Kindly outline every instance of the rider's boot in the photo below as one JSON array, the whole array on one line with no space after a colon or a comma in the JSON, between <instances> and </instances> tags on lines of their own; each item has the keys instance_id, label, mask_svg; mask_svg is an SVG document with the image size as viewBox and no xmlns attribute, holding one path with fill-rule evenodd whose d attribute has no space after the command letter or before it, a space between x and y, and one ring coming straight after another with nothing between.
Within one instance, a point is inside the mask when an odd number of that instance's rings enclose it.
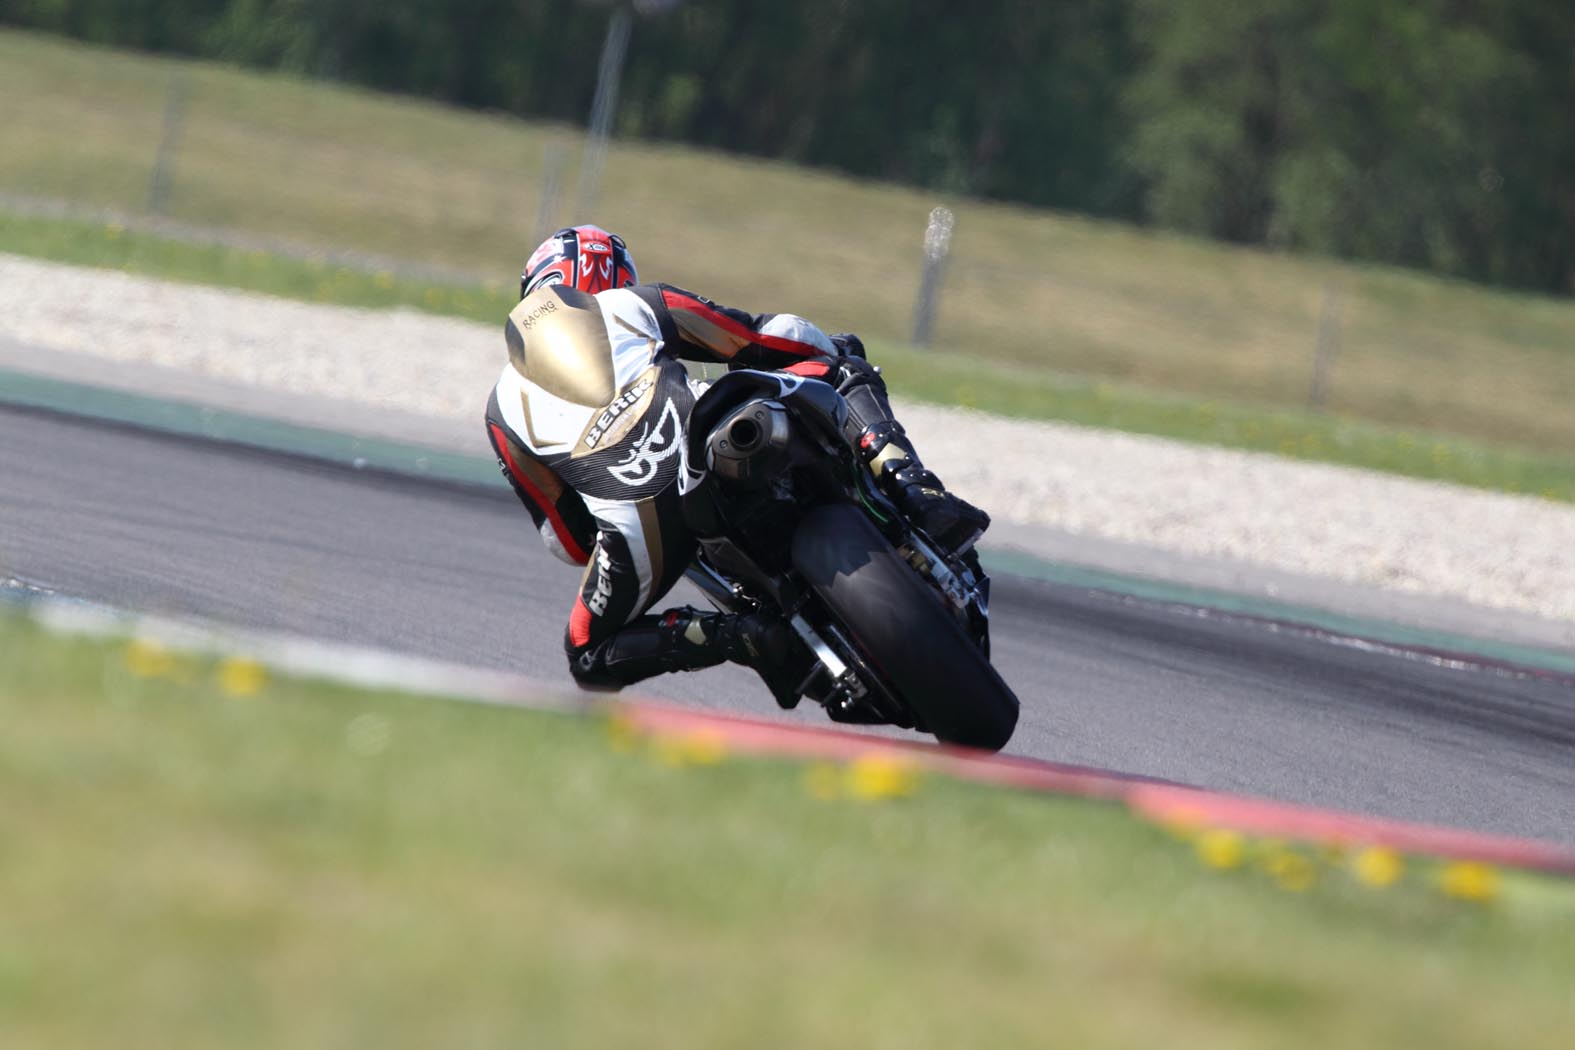
<instances>
[{"instance_id":1,"label":"rider's boot","mask_svg":"<svg viewBox=\"0 0 1575 1050\"><path fill-rule=\"evenodd\" d=\"M949 553L963 555L973 546L991 524L988 514L979 508L946 491L936 476L915 459L904 457L885 460L877 477L901 509L921 530Z\"/></svg>"},{"instance_id":2,"label":"rider's boot","mask_svg":"<svg viewBox=\"0 0 1575 1050\"><path fill-rule=\"evenodd\" d=\"M816 660L786 622L779 617L760 613L746 614L720 614L714 617L716 642L730 661L752 668L767 685L781 708L790 709L796 706L800 697L799 688L808 677Z\"/></svg>"},{"instance_id":3,"label":"rider's boot","mask_svg":"<svg viewBox=\"0 0 1575 1050\"><path fill-rule=\"evenodd\" d=\"M798 688L814 662L788 626L779 619L760 614L743 615L701 612L689 607L677 607L658 615L644 616L632 621L600 645L579 653L571 652L571 670L580 685L590 688L619 688L660 674L704 669L730 660L752 668L762 677L781 706L790 708L798 702Z\"/></svg>"},{"instance_id":4,"label":"rider's boot","mask_svg":"<svg viewBox=\"0 0 1575 1050\"><path fill-rule=\"evenodd\" d=\"M848 436L887 495L923 532L952 554L964 554L988 528L991 519L984 511L948 492L935 474L925 468L901 424L895 419L884 384L877 369L862 360L844 359L841 366L844 378L838 387L849 407Z\"/></svg>"}]
</instances>

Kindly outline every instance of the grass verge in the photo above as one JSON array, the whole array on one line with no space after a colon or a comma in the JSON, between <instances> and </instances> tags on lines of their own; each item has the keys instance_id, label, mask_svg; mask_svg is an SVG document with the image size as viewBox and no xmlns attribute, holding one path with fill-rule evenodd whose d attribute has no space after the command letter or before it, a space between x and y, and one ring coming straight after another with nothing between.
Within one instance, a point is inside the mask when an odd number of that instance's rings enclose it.
<instances>
[{"instance_id":1,"label":"grass verge","mask_svg":"<svg viewBox=\"0 0 1575 1050\"><path fill-rule=\"evenodd\" d=\"M898 394L939 404L959 405L1018 418L1063 421L1391 472L1404 475L1575 502L1575 459L1467 440L1455 435L1387 427L1342 417L1261 409L1229 403L1153 395L1121 384L1069 377L1017 364L922 350L871 340L872 350ZM309 301L370 308L404 306L494 324L513 305L513 289L495 286L444 284L220 245L193 244L93 222L19 216L0 211L0 251L177 280L219 285Z\"/></svg>"},{"instance_id":2,"label":"grass verge","mask_svg":"<svg viewBox=\"0 0 1575 1050\"><path fill-rule=\"evenodd\" d=\"M254 665L181 657L142 645L56 637L10 615L0 626L0 892L0 1042L7 1046L555 1045L728 1046L1090 1046L1567 1045L1575 955L1575 893L1568 884L1515 876L1492 904L1470 904L1438 893L1435 871L1414 867L1357 880L1351 870L1212 840L1186 845L1108 805L995 791L936 779L864 790L839 771L707 754L623 753L596 722L270 678Z\"/></svg>"}]
</instances>

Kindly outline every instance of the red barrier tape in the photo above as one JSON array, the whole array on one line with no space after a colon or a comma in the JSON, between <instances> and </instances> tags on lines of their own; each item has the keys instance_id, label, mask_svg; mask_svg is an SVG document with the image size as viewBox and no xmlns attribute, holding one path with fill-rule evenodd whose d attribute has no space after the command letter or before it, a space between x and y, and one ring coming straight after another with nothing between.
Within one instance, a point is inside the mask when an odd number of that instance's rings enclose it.
<instances>
[{"instance_id":1,"label":"red barrier tape","mask_svg":"<svg viewBox=\"0 0 1575 1050\"><path fill-rule=\"evenodd\" d=\"M1364 816L1352 813L1217 792L1130 774L910 741L895 741L834 729L798 726L643 702L616 704L617 716L633 729L658 736L705 735L738 752L843 761L884 755L905 760L934 772L974 782L1123 803L1137 815L1163 824L1224 829L1333 847L1382 846L1408 853L1494 864L1575 876L1575 851L1537 841Z\"/></svg>"}]
</instances>

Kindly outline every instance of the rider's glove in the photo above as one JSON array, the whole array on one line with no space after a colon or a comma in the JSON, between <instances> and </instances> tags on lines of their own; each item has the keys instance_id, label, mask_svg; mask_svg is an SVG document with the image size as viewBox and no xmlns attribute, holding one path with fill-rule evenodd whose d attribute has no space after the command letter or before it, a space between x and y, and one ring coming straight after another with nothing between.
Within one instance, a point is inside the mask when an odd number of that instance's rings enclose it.
<instances>
[{"instance_id":1,"label":"rider's glove","mask_svg":"<svg viewBox=\"0 0 1575 1050\"><path fill-rule=\"evenodd\" d=\"M866 359L866 354L864 346L860 338L852 333L837 333L829 336L831 342L842 356Z\"/></svg>"}]
</instances>

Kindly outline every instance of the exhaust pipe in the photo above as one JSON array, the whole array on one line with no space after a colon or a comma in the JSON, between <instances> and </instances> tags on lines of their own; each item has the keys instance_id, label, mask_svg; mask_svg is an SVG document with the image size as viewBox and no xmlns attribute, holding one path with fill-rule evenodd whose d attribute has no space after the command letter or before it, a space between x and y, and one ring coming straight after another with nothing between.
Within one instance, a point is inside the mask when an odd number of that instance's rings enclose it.
<instances>
[{"instance_id":1,"label":"exhaust pipe","mask_svg":"<svg viewBox=\"0 0 1575 1050\"><path fill-rule=\"evenodd\" d=\"M790 423L785 408L776 401L762 399L747 402L736 409L713 429L707 440L706 462L710 470L733 483L745 485L761 485L787 463L790 438Z\"/></svg>"}]
</instances>

